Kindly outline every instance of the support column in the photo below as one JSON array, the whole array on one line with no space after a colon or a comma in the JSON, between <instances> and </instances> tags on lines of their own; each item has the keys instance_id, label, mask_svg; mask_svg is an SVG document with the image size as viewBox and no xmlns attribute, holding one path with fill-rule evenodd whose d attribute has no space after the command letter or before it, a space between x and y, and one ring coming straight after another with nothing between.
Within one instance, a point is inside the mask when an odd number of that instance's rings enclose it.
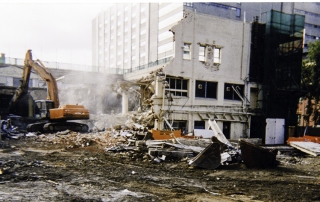
<instances>
[{"instance_id":1,"label":"support column","mask_svg":"<svg viewBox=\"0 0 320 202\"><path fill-rule=\"evenodd\" d=\"M122 114L124 115L128 113L128 98L126 94L125 93L124 91L122 94Z\"/></svg>"}]
</instances>

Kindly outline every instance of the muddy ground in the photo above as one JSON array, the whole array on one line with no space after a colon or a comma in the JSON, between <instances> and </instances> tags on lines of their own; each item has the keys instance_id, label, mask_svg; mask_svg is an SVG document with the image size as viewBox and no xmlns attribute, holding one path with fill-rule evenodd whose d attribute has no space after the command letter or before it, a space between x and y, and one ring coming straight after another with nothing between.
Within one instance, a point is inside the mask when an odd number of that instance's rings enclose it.
<instances>
[{"instance_id":1,"label":"muddy ground","mask_svg":"<svg viewBox=\"0 0 320 202\"><path fill-rule=\"evenodd\" d=\"M185 160L168 160L158 163L145 158L143 152L128 152L124 155L105 151L104 146L91 142L87 145L77 146L71 146L67 143L47 141L43 141L37 137L25 137L18 140L0 140L0 201L182 201L297 201L320 201L320 159L297 151L276 155L279 164L276 168L264 169L249 169L242 163L221 166L214 170L209 170L190 167Z\"/></svg>"}]
</instances>

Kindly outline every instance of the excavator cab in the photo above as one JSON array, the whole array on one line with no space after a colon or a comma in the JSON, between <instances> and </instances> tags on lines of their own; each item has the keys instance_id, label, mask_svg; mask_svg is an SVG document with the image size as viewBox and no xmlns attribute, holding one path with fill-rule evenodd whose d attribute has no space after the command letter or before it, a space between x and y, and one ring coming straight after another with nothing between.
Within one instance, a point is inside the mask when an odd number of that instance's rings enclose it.
<instances>
[{"instance_id":1,"label":"excavator cab","mask_svg":"<svg viewBox=\"0 0 320 202\"><path fill-rule=\"evenodd\" d=\"M37 100L35 101L36 105L35 116L37 118L45 119L49 119L50 117L50 109L53 109L54 107L54 102L50 100Z\"/></svg>"}]
</instances>

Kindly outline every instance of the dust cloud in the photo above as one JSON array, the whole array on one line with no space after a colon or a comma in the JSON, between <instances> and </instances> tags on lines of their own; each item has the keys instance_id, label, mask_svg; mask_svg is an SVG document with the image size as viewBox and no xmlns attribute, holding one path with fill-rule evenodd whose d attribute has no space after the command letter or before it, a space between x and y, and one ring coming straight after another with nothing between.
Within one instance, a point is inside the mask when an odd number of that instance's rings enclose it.
<instances>
[{"instance_id":1,"label":"dust cloud","mask_svg":"<svg viewBox=\"0 0 320 202\"><path fill-rule=\"evenodd\" d=\"M93 74L80 73L76 75L72 75L72 74L64 76L64 79L58 82L60 103L61 106L65 104L77 104L85 106L89 110L91 114L100 114L121 113L121 96L117 95L119 94L113 90L113 84L122 79L120 76L100 73Z\"/></svg>"}]
</instances>

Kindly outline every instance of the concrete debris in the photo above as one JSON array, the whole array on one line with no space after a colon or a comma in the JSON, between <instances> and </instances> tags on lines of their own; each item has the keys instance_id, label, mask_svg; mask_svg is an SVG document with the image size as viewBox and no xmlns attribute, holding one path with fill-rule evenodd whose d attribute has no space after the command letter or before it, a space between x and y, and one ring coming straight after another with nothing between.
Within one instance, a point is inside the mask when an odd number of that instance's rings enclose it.
<instances>
[{"instance_id":1,"label":"concrete debris","mask_svg":"<svg viewBox=\"0 0 320 202\"><path fill-rule=\"evenodd\" d=\"M93 146L102 149L108 154L132 160L140 160L144 162L156 163L156 164L173 161L183 161L192 167L197 167L207 169L215 169L222 165L229 165L233 163L239 163L243 162L248 168L255 167L264 168L276 165L276 157L278 150L275 148L265 148L257 146L253 146L249 141L259 143L259 139L251 140L240 140L237 142L227 140L214 121L210 121L210 126L212 130L194 130L193 136L182 136L180 131L164 131L149 129L148 124L144 122L141 114L134 113L126 115L115 115L109 116L105 115L97 116L93 116L92 128L89 133L79 133L68 130L62 131L52 134L28 133L17 130L17 127L11 125L10 120L1 122L1 135L2 139L32 138L36 141L64 145L66 149L83 148ZM148 117L151 113L146 113ZM290 151L286 147L285 151Z\"/></svg>"},{"instance_id":2,"label":"concrete debris","mask_svg":"<svg viewBox=\"0 0 320 202\"><path fill-rule=\"evenodd\" d=\"M298 149L304 152L314 156L320 156L320 144L312 142L297 142L291 141L289 144L293 147Z\"/></svg>"}]
</instances>

